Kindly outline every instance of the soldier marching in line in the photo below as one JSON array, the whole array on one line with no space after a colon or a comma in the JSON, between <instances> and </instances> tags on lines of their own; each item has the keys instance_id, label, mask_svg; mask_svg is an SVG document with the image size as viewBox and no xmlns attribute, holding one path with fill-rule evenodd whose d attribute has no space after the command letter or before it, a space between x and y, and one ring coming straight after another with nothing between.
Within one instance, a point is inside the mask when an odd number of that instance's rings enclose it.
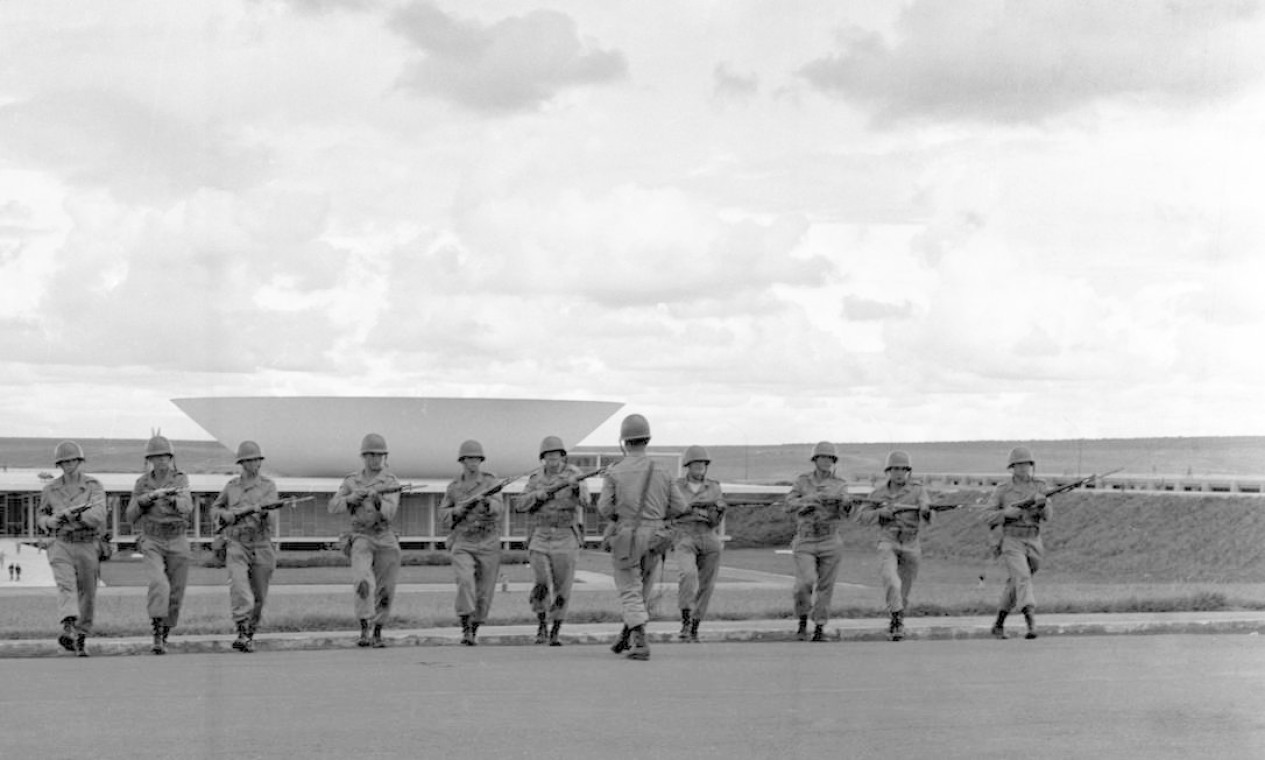
<instances>
[{"instance_id":1,"label":"soldier marching in line","mask_svg":"<svg viewBox=\"0 0 1265 760\"><path fill-rule=\"evenodd\" d=\"M705 448L691 445L684 452L683 463L687 473L675 482L685 498L689 511L674 521L675 537L675 556L679 567L678 598L682 626L678 639L697 643L700 622L705 616L715 585L720 565L722 548L720 529L726 507L720 483L705 476L711 461Z\"/></svg>"},{"instance_id":2,"label":"soldier marching in line","mask_svg":"<svg viewBox=\"0 0 1265 760\"><path fill-rule=\"evenodd\" d=\"M388 449L384 437L375 433L364 435L360 450L364 468L346 476L327 506L330 513L349 513L351 517L351 530L346 550L350 556L353 580L355 613L361 627L357 646L379 648L386 646L380 632L389 618L401 561L401 551L398 538L391 524L399 508L400 493L398 480L387 468Z\"/></svg>"},{"instance_id":3,"label":"soldier marching in line","mask_svg":"<svg viewBox=\"0 0 1265 760\"><path fill-rule=\"evenodd\" d=\"M63 474L47 483L42 490L38 516L38 527L55 536L48 552L48 559L58 590L57 610L63 630L57 641L63 648L82 657L88 656L85 644L86 637L92 630L99 570L98 537L108 521L104 488L97 479L82 472L84 453L76 442L66 441L57 445L54 451L55 464Z\"/></svg>"},{"instance_id":4,"label":"soldier marching in line","mask_svg":"<svg viewBox=\"0 0 1265 760\"><path fill-rule=\"evenodd\" d=\"M626 456L608 470L597 508L602 516L617 523L611 540L613 572L621 602L623 629L612 650L616 655L628 650L628 659L647 661L651 655L644 628L649 619L646 606L645 589L651 582L660 557L651 549L655 534L664 528L665 522L686 513L689 509L670 472L657 466L646 454L651 435L648 421L641 414L630 414L621 422L620 441Z\"/></svg>"},{"instance_id":5,"label":"soldier marching in line","mask_svg":"<svg viewBox=\"0 0 1265 760\"><path fill-rule=\"evenodd\" d=\"M907 452L897 450L889 453L885 469L887 480L872 492L859 508L856 519L863 524L878 524L880 531L878 546L880 569L890 621L888 634L891 641L900 641L905 637L904 614L913 585L918 573L921 556L919 529L931 519L930 496L920 483L910 481L911 461Z\"/></svg>"},{"instance_id":6,"label":"soldier marching in line","mask_svg":"<svg viewBox=\"0 0 1265 760\"><path fill-rule=\"evenodd\" d=\"M799 475L788 495L785 510L797 516L796 534L792 542L796 579L793 593L795 612L798 618L797 639L808 640L807 621L811 614L815 626L811 641L824 641L824 626L828 619L843 544L839 529L840 523L849 516L852 502L848 494L846 482L833 472L839 456L833 443L822 441L815 446L811 459L815 470Z\"/></svg>"},{"instance_id":7,"label":"soldier marching in line","mask_svg":"<svg viewBox=\"0 0 1265 760\"><path fill-rule=\"evenodd\" d=\"M529 561L534 574L534 583L530 596L531 607L537 618L538 626L535 643L562 646L559 635L570 601L582 536L583 510L590 502L590 496L579 468L566 462L566 449L558 436L545 436L540 445L539 456L543 463L542 470L531 475L525 487L524 493L515 506L515 511L531 513L531 520L527 545Z\"/></svg>"},{"instance_id":8,"label":"soldier marching in line","mask_svg":"<svg viewBox=\"0 0 1265 760\"><path fill-rule=\"evenodd\" d=\"M1025 639L1037 639L1032 575L1036 573L1043 555L1043 546L1040 535L1042 523L1050 521L1051 507L1045 494L1046 482L1033 476L1035 462L1029 449L1021 446L1010 451L1008 468L1013 472L1011 482L998 485L984 505L990 529L1002 531L999 541L994 552L1003 558L1008 570L1008 578L1001 597L996 619L991 631L995 638L1005 639L1004 623L1008 613L1018 607L1023 613L1027 628Z\"/></svg>"},{"instance_id":9,"label":"soldier marching in line","mask_svg":"<svg viewBox=\"0 0 1265 760\"><path fill-rule=\"evenodd\" d=\"M258 444L248 440L238 446L236 460L241 469L241 474L229 480L212 505L211 512L213 521L223 526L223 536L225 540L225 565L229 577L231 613L236 627L237 637L232 644L233 648L244 653L254 652L253 638L261 618L276 560L269 517L261 506L277 501L278 493L274 481L259 473L264 457Z\"/></svg>"},{"instance_id":10,"label":"soldier marching in line","mask_svg":"<svg viewBox=\"0 0 1265 760\"><path fill-rule=\"evenodd\" d=\"M152 653L160 655L166 653L169 632L177 625L188 578L191 550L187 536L188 518L193 511L187 475L173 467L174 452L168 439L157 434L148 441L145 454L148 471L137 479L125 515L138 532L138 549L142 555L148 581L147 608L153 631Z\"/></svg>"},{"instance_id":11,"label":"soldier marching in line","mask_svg":"<svg viewBox=\"0 0 1265 760\"><path fill-rule=\"evenodd\" d=\"M449 484L439 507L442 528L449 533L447 541L451 556L457 588L455 608L462 627L462 645L477 646L477 631L488 615L494 596L501 556L501 521L505 510L501 493L487 493L498 485L496 475L480 471L485 457L481 443L469 439L459 446L458 461L462 467L462 473Z\"/></svg>"}]
</instances>

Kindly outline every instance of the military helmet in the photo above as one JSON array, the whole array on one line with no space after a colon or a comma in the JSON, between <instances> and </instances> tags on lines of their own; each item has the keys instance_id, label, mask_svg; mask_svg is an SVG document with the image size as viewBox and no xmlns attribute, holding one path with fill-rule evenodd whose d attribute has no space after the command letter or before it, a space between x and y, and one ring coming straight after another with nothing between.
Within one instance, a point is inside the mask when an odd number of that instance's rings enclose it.
<instances>
[{"instance_id":1,"label":"military helmet","mask_svg":"<svg viewBox=\"0 0 1265 760\"><path fill-rule=\"evenodd\" d=\"M820 456L827 456L838 462L838 456L836 448L834 444L828 441L820 441L814 448L810 461L814 460Z\"/></svg>"},{"instance_id":2,"label":"military helmet","mask_svg":"<svg viewBox=\"0 0 1265 760\"><path fill-rule=\"evenodd\" d=\"M237 450L236 462L239 464L244 461L258 459L265 459L260 447L255 441L245 440L240 443Z\"/></svg>"},{"instance_id":3,"label":"military helmet","mask_svg":"<svg viewBox=\"0 0 1265 760\"><path fill-rule=\"evenodd\" d=\"M901 450L893 450L888 455L885 467L885 471L897 468L912 469L910 454Z\"/></svg>"},{"instance_id":4,"label":"military helmet","mask_svg":"<svg viewBox=\"0 0 1265 760\"><path fill-rule=\"evenodd\" d=\"M640 414L629 414L622 420L620 428L620 442L637 439L649 439L651 436L650 427L646 418Z\"/></svg>"},{"instance_id":5,"label":"military helmet","mask_svg":"<svg viewBox=\"0 0 1265 760\"><path fill-rule=\"evenodd\" d=\"M375 433L369 433L363 437L360 450L360 454L388 454L388 449L384 437Z\"/></svg>"},{"instance_id":6,"label":"military helmet","mask_svg":"<svg viewBox=\"0 0 1265 760\"><path fill-rule=\"evenodd\" d=\"M711 460L705 448L698 445L693 445L686 448L682 459L683 466L687 467L695 461L700 461L706 464L710 464Z\"/></svg>"},{"instance_id":7,"label":"military helmet","mask_svg":"<svg viewBox=\"0 0 1265 760\"><path fill-rule=\"evenodd\" d=\"M155 435L149 439L146 448L145 457L146 459L157 456L174 456L174 452L168 439L161 435Z\"/></svg>"},{"instance_id":8,"label":"military helmet","mask_svg":"<svg viewBox=\"0 0 1265 760\"><path fill-rule=\"evenodd\" d=\"M545 454L551 451L557 451L566 457L567 451L560 437L550 435L543 438L540 444L539 453L540 458L543 458Z\"/></svg>"},{"instance_id":9,"label":"military helmet","mask_svg":"<svg viewBox=\"0 0 1265 760\"><path fill-rule=\"evenodd\" d=\"M1035 464L1035 461L1030 450L1027 447L1019 446L1012 449L1009 455L1009 460L1008 467L1012 467L1017 464L1024 463Z\"/></svg>"},{"instance_id":10,"label":"military helmet","mask_svg":"<svg viewBox=\"0 0 1265 760\"><path fill-rule=\"evenodd\" d=\"M85 458L81 447L76 443L72 441L65 441L60 443L55 447L54 454L54 463L59 464L65 461L75 459L82 460Z\"/></svg>"},{"instance_id":11,"label":"military helmet","mask_svg":"<svg viewBox=\"0 0 1265 760\"><path fill-rule=\"evenodd\" d=\"M465 441L460 445L458 455L458 461L468 457L476 457L480 459L486 459L482 445L476 440L471 439Z\"/></svg>"}]
</instances>

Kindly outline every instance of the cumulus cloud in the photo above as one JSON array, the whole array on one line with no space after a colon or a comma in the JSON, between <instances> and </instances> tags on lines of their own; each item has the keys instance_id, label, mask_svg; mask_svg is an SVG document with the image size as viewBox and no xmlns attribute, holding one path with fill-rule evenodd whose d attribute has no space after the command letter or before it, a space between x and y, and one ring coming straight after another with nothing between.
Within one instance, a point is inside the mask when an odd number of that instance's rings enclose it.
<instances>
[{"instance_id":1,"label":"cumulus cloud","mask_svg":"<svg viewBox=\"0 0 1265 760\"><path fill-rule=\"evenodd\" d=\"M836 51L807 63L798 72L815 87L871 110L880 122L916 117L1014 122L1039 121L1100 99L1124 96L1192 102L1218 98L1235 91L1260 73L1251 53L1260 37L1256 6L1233 0L1202 2L1084 3L981 0L953 3L917 0L903 11L892 39L855 25L839 31Z\"/></svg>"},{"instance_id":2,"label":"cumulus cloud","mask_svg":"<svg viewBox=\"0 0 1265 760\"><path fill-rule=\"evenodd\" d=\"M724 101L731 100L742 100L755 96L758 92L759 85L758 78L754 75L745 75L733 72L727 63L718 63L713 71L713 98Z\"/></svg>"},{"instance_id":3,"label":"cumulus cloud","mask_svg":"<svg viewBox=\"0 0 1265 760\"><path fill-rule=\"evenodd\" d=\"M417 48L422 57L408 65L399 82L403 88L428 96L441 98L478 112L495 114L534 110L566 88L617 81L627 75L627 63L621 52L598 48L580 37L574 20L560 11L537 10L486 25L453 17L429 2L416 2L399 9L390 18L389 27Z\"/></svg>"}]
</instances>

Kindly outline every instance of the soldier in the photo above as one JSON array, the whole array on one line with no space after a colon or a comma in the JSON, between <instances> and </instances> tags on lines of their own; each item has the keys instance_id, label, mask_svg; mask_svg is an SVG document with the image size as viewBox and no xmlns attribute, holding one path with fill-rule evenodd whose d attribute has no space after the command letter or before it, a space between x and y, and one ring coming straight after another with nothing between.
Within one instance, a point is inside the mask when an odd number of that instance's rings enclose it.
<instances>
[{"instance_id":1,"label":"soldier","mask_svg":"<svg viewBox=\"0 0 1265 760\"><path fill-rule=\"evenodd\" d=\"M885 469L887 481L874 490L858 509L857 520L864 524L878 524L880 531L878 546L881 576L885 591L887 609L890 615L889 638L893 641L902 641L905 635L903 620L911 590L918 573L921 555L919 528L931 518L930 498L921 484L910 480L911 460L907 452L897 450L889 453Z\"/></svg>"},{"instance_id":2,"label":"soldier","mask_svg":"<svg viewBox=\"0 0 1265 760\"><path fill-rule=\"evenodd\" d=\"M993 637L1005 639L1004 623L1008 613L1017 607L1022 611L1027 627L1026 639L1038 638L1035 623L1035 597L1033 592L1032 575L1036 573L1043 555L1043 545L1040 537L1041 525L1051 519L1051 507L1045 494L1046 482L1033 477L1035 462L1029 449L1021 446L1011 449L1008 468L1012 471L1012 481L998 485L985 504L990 529L1001 528L1000 544L995 546L995 552L1003 558L1008 570L1008 578L1002 594L996 620L991 630Z\"/></svg>"},{"instance_id":3,"label":"soldier","mask_svg":"<svg viewBox=\"0 0 1265 760\"><path fill-rule=\"evenodd\" d=\"M169 441L161 435L155 435L148 442L145 455L149 470L136 480L131 500L126 509L126 517L139 533L138 544L148 579L147 607L153 630L152 653L159 655L166 653L169 632L177 625L187 582L191 551L187 536L188 518L192 511L192 503L186 475L173 467L174 453Z\"/></svg>"},{"instance_id":4,"label":"soldier","mask_svg":"<svg viewBox=\"0 0 1265 760\"><path fill-rule=\"evenodd\" d=\"M561 647L559 635L571 595L582 534L583 509L590 504L590 496L579 468L567 463L565 447L559 437L547 436L541 441L539 455L543 463L542 470L529 477L524 493L515 506L516 511L532 514L527 547L535 582L530 597L531 608L539 621L535 643Z\"/></svg>"},{"instance_id":5,"label":"soldier","mask_svg":"<svg viewBox=\"0 0 1265 760\"><path fill-rule=\"evenodd\" d=\"M493 474L480 471L485 457L481 443L469 439L459 446L458 461L462 467L462 473L448 485L440 506L441 525L449 534L448 541L457 588L455 608L462 626L462 645L477 646L477 629L486 619L493 600L500 563L501 523L504 512L503 498L500 493L486 494L499 482Z\"/></svg>"},{"instance_id":6,"label":"soldier","mask_svg":"<svg viewBox=\"0 0 1265 760\"><path fill-rule=\"evenodd\" d=\"M679 569L678 598L682 626L678 639L697 643L699 623L705 616L714 588L720 564L722 545L720 529L726 507L719 481L705 477L711 460L703 446L691 446L686 449L683 457L686 474L675 481L686 501L689 511L674 521L675 539L675 554Z\"/></svg>"},{"instance_id":7,"label":"soldier","mask_svg":"<svg viewBox=\"0 0 1265 760\"><path fill-rule=\"evenodd\" d=\"M795 563L796 581L793 594L795 610L798 620L797 638L801 641L808 640L807 623L810 613L815 625L811 640L817 642L824 640L824 627L829 615L834 586L842 551L842 538L838 532L840 523L850 515L851 504L846 482L835 475L834 468L838 458L835 446L826 440L815 445L811 459L815 470L800 475L787 496L786 511L796 515L797 525L791 548Z\"/></svg>"},{"instance_id":8,"label":"soldier","mask_svg":"<svg viewBox=\"0 0 1265 760\"><path fill-rule=\"evenodd\" d=\"M351 529L348 546L354 586L355 612L361 626L357 646L379 648L386 646L381 635L382 628L389 617L401 561L401 548L391 523L399 507L400 489L397 479L387 468L388 448L382 435L371 433L364 436L361 446L362 470L347 475L327 507L330 513L350 513Z\"/></svg>"},{"instance_id":9,"label":"soldier","mask_svg":"<svg viewBox=\"0 0 1265 760\"><path fill-rule=\"evenodd\" d=\"M611 540L614 577L620 597L624 626L612 650L616 654L629 650L628 659L648 661L650 652L645 633L645 625L648 621L645 590L652 581L659 557L651 548L655 534L664 527L666 521L687 513L688 507L671 474L648 458L646 450L651 437L648 421L641 414L630 414L621 422L620 439L626 457L611 467L605 479L598 506L600 515L617 523L616 530Z\"/></svg>"},{"instance_id":10,"label":"soldier","mask_svg":"<svg viewBox=\"0 0 1265 760\"><path fill-rule=\"evenodd\" d=\"M248 440L239 444L236 460L242 473L228 481L212 506L212 519L221 524L226 542L225 565L229 576L231 612L238 635L231 647L244 653L254 652L253 638L261 618L276 560L269 516L260 506L279 500L275 481L259 473L264 456L258 444Z\"/></svg>"},{"instance_id":11,"label":"soldier","mask_svg":"<svg viewBox=\"0 0 1265 760\"><path fill-rule=\"evenodd\" d=\"M68 441L58 444L54 451L55 465L61 469L63 474L47 483L42 490L38 522L39 527L55 536L47 554L58 590L58 614L63 630L57 641L63 648L82 657L88 656L85 644L86 637L92 630L96 591L99 575L98 536L107 523L107 510L104 490L99 480L81 472L84 456L78 443Z\"/></svg>"}]
</instances>

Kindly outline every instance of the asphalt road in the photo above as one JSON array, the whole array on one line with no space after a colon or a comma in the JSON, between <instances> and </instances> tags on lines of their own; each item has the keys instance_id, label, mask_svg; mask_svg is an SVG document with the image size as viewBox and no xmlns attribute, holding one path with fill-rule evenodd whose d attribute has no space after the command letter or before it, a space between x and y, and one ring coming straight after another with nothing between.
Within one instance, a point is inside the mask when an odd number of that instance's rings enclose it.
<instances>
[{"instance_id":1,"label":"asphalt road","mask_svg":"<svg viewBox=\"0 0 1265 760\"><path fill-rule=\"evenodd\" d=\"M0 671L0 758L333 758L512 757L585 758L1026 758L1265 758L1265 640L1255 635L1188 635L945 641L658 645L646 664L615 657L603 646L531 647L405 647L389 649L8 660Z\"/></svg>"}]
</instances>

